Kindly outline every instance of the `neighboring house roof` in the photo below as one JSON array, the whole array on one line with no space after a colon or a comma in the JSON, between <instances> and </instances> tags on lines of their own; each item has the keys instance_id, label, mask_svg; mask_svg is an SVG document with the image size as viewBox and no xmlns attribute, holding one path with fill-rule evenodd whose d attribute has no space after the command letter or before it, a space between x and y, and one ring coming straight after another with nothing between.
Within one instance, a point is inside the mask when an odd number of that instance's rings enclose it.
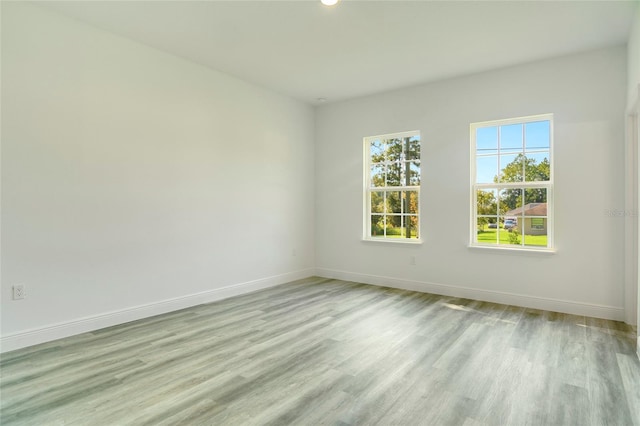
<instances>
[{"instance_id":1,"label":"neighboring house roof","mask_svg":"<svg viewBox=\"0 0 640 426\"><path fill-rule=\"evenodd\" d=\"M505 216L522 216L524 211L524 216L547 216L547 203L529 203L522 207L517 208L509 211L505 213Z\"/></svg>"}]
</instances>

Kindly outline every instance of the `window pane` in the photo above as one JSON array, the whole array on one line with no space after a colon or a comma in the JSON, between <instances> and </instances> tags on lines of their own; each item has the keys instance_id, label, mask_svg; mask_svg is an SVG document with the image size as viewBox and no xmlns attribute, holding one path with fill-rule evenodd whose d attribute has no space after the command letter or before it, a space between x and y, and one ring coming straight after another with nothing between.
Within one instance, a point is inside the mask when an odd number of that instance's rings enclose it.
<instances>
[{"instance_id":1,"label":"window pane","mask_svg":"<svg viewBox=\"0 0 640 426\"><path fill-rule=\"evenodd\" d=\"M386 193L386 204L388 213L398 213L396 214L402 213L402 192L398 191L390 191Z\"/></svg>"},{"instance_id":2,"label":"window pane","mask_svg":"<svg viewBox=\"0 0 640 426\"><path fill-rule=\"evenodd\" d=\"M497 217L486 217L484 218L477 218L477 242L484 244L497 244L498 235L499 227L497 223Z\"/></svg>"},{"instance_id":3,"label":"window pane","mask_svg":"<svg viewBox=\"0 0 640 426\"><path fill-rule=\"evenodd\" d=\"M371 192L371 213L384 213L384 192Z\"/></svg>"},{"instance_id":4,"label":"window pane","mask_svg":"<svg viewBox=\"0 0 640 426\"><path fill-rule=\"evenodd\" d=\"M547 222L549 220L545 217L526 217L523 219L524 227L524 244L528 246L547 247Z\"/></svg>"},{"instance_id":5,"label":"window pane","mask_svg":"<svg viewBox=\"0 0 640 426\"><path fill-rule=\"evenodd\" d=\"M418 238L418 219L416 216L402 215L391 215L386 217L387 222L386 235L390 238L407 238L407 234L411 238Z\"/></svg>"},{"instance_id":6,"label":"window pane","mask_svg":"<svg viewBox=\"0 0 640 426\"><path fill-rule=\"evenodd\" d=\"M527 154L525 164L525 175L526 181L550 181L550 173L549 152L542 152L540 153L531 153Z\"/></svg>"},{"instance_id":7,"label":"window pane","mask_svg":"<svg viewBox=\"0 0 640 426\"><path fill-rule=\"evenodd\" d=\"M501 227L498 223L498 219L497 216L484 216L477 218L477 230L480 232L488 232L489 230L493 230L493 232Z\"/></svg>"},{"instance_id":8,"label":"window pane","mask_svg":"<svg viewBox=\"0 0 640 426\"><path fill-rule=\"evenodd\" d=\"M523 151L523 124L513 124L513 125L500 126L500 153L518 153Z\"/></svg>"},{"instance_id":9,"label":"window pane","mask_svg":"<svg viewBox=\"0 0 640 426\"><path fill-rule=\"evenodd\" d=\"M525 204L521 210L524 217L520 217L519 220L522 224L522 231L524 235L524 244L530 246L538 246L547 247L547 188L528 188L524 190Z\"/></svg>"},{"instance_id":10,"label":"window pane","mask_svg":"<svg viewBox=\"0 0 640 426\"><path fill-rule=\"evenodd\" d=\"M409 138L408 150L405 144L406 158L408 160L420 160L420 140L418 136L414 136Z\"/></svg>"},{"instance_id":11,"label":"window pane","mask_svg":"<svg viewBox=\"0 0 640 426\"><path fill-rule=\"evenodd\" d=\"M385 168L384 164L375 164L371 166L371 187L385 187L385 181L384 172Z\"/></svg>"},{"instance_id":12,"label":"window pane","mask_svg":"<svg viewBox=\"0 0 640 426\"><path fill-rule=\"evenodd\" d=\"M486 157L477 157L476 162L476 183L493 183L495 178L498 174L498 156L488 156Z\"/></svg>"},{"instance_id":13,"label":"window pane","mask_svg":"<svg viewBox=\"0 0 640 426\"><path fill-rule=\"evenodd\" d=\"M523 196L521 187L516 189L505 189L500 191L500 197L499 201L500 205L499 209L499 213L505 216L509 217L513 217L521 215L520 208L523 204Z\"/></svg>"},{"instance_id":14,"label":"window pane","mask_svg":"<svg viewBox=\"0 0 640 426\"><path fill-rule=\"evenodd\" d=\"M398 138L397 138L387 140L387 146L386 153L387 161L395 162L401 160L403 156L403 140Z\"/></svg>"},{"instance_id":15,"label":"window pane","mask_svg":"<svg viewBox=\"0 0 640 426\"><path fill-rule=\"evenodd\" d=\"M397 236L400 235L400 231L402 224L402 219L400 215L386 215L386 223L387 225L386 232L388 236L393 235Z\"/></svg>"},{"instance_id":16,"label":"window pane","mask_svg":"<svg viewBox=\"0 0 640 426\"><path fill-rule=\"evenodd\" d=\"M395 175L394 178L394 186L404 186L419 185L420 181L420 167L419 163L411 162L403 162L398 164L397 165L397 169L394 168L394 173L398 173L399 178L397 182L398 185L395 185ZM396 167L395 163L393 166Z\"/></svg>"},{"instance_id":17,"label":"window pane","mask_svg":"<svg viewBox=\"0 0 640 426\"><path fill-rule=\"evenodd\" d=\"M387 177L386 184L388 186L405 186L405 174L404 167L405 169L404 163L394 162L396 163L391 163L387 165L387 174L386 179Z\"/></svg>"},{"instance_id":18,"label":"window pane","mask_svg":"<svg viewBox=\"0 0 640 426\"><path fill-rule=\"evenodd\" d=\"M401 238L408 238L418 238L418 221L416 216L401 216L401 220L402 222L400 227L398 236Z\"/></svg>"},{"instance_id":19,"label":"window pane","mask_svg":"<svg viewBox=\"0 0 640 426\"><path fill-rule=\"evenodd\" d=\"M412 186L416 186L420 185L421 173L421 169L420 162L413 161L408 163L409 167L409 185Z\"/></svg>"},{"instance_id":20,"label":"window pane","mask_svg":"<svg viewBox=\"0 0 640 426\"><path fill-rule=\"evenodd\" d=\"M381 215L371 215L371 237L384 237L385 221L385 216Z\"/></svg>"},{"instance_id":21,"label":"window pane","mask_svg":"<svg viewBox=\"0 0 640 426\"><path fill-rule=\"evenodd\" d=\"M525 206L524 212L523 212L525 216L547 216L547 188L528 188L524 190L525 194L525 198L524 202Z\"/></svg>"},{"instance_id":22,"label":"window pane","mask_svg":"<svg viewBox=\"0 0 640 426\"><path fill-rule=\"evenodd\" d=\"M403 210L405 213L416 214L418 213L418 207L419 199L417 191L407 191L403 193L403 200L405 203Z\"/></svg>"},{"instance_id":23,"label":"window pane","mask_svg":"<svg viewBox=\"0 0 640 426\"><path fill-rule=\"evenodd\" d=\"M370 154L372 163L382 162L385 160L384 155L384 143L380 140L375 140L370 142Z\"/></svg>"},{"instance_id":24,"label":"window pane","mask_svg":"<svg viewBox=\"0 0 640 426\"><path fill-rule=\"evenodd\" d=\"M523 169L524 157L520 154L510 154L508 155L500 155L500 163L501 171L500 182L523 182Z\"/></svg>"},{"instance_id":25,"label":"window pane","mask_svg":"<svg viewBox=\"0 0 640 426\"><path fill-rule=\"evenodd\" d=\"M502 228L499 232L499 245L522 245L522 233L518 218L511 216L505 216L502 220Z\"/></svg>"},{"instance_id":26,"label":"window pane","mask_svg":"<svg viewBox=\"0 0 640 426\"><path fill-rule=\"evenodd\" d=\"M497 150L498 146L497 142L498 138L497 139L498 132L497 127L486 127L482 128L478 128L476 131L476 154L480 155L485 154L498 154Z\"/></svg>"},{"instance_id":27,"label":"window pane","mask_svg":"<svg viewBox=\"0 0 640 426\"><path fill-rule=\"evenodd\" d=\"M550 146L550 121L541 121L539 122L533 122L525 124L525 146L526 150L549 150Z\"/></svg>"},{"instance_id":28,"label":"window pane","mask_svg":"<svg viewBox=\"0 0 640 426\"><path fill-rule=\"evenodd\" d=\"M505 219L502 230L500 233L500 245L522 246L522 231L517 223L513 222L509 219Z\"/></svg>"},{"instance_id":29,"label":"window pane","mask_svg":"<svg viewBox=\"0 0 640 426\"><path fill-rule=\"evenodd\" d=\"M407 219L411 227L411 238L420 238L419 225L419 218L416 216L408 216Z\"/></svg>"},{"instance_id":30,"label":"window pane","mask_svg":"<svg viewBox=\"0 0 640 426\"><path fill-rule=\"evenodd\" d=\"M477 215L497 215L497 190L477 190Z\"/></svg>"}]
</instances>

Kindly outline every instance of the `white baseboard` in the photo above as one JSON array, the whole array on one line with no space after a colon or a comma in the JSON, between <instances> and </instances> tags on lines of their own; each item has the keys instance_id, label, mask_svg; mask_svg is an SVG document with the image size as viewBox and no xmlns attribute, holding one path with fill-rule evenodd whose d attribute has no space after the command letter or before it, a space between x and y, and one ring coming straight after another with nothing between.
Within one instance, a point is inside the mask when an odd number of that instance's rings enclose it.
<instances>
[{"instance_id":1,"label":"white baseboard","mask_svg":"<svg viewBox=\"0 0 640 426\"><path fill-rule=\"evenodd\" d=\"M620 321L624 321L624 308L600 305L523 295L479 289L395 278L321 268L316 268L315 275L322 277L395 288L477 300L544 310Z\"/></svg>"},{"instance_id":2,"label":"white baseboard","mask_svg":"<svg viewBox=\"0 0 640 426\"><path fill-rule=\"evenodd\" d=\"M256 291L312 276L314 272L313 268L298 271L237 284L229 285L224 287L162 301L101 314L20 332L0 337L0 352L6 352L75 335L100 329L190 307Z\"/></svg>"},{"instance_id":3,"label":"white baseboard","mask_svg":"<svg viewBox=\"0 0 640 426\"><path fill-rule=\"evenodd\" d=\"M302 270L242 283L235 284L203 292L121 310L101 314L7 335L0 338L0 352L6 352L112 326L227 298L248 293L316 275L321 277L337 279L375 285L492 302L592 317L624 321L624 309L622 308L508 293L411 280L320 268ZM640 341L639 339L637 353L640 359Z\"/></svg>"}]
</instances>

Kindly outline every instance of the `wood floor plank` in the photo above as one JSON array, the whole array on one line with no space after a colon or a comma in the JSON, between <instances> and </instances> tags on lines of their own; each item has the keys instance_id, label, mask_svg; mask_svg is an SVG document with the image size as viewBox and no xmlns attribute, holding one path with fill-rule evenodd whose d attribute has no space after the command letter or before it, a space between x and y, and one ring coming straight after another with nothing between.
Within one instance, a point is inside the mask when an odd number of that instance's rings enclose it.
<instances>
[{"instance_id":1,"label":"wood floor plank","mask_svg":"<svg viewBox=\"0 0 640 426\"><path fill-rule=\"evenodd\" d=\"M487 425L640 425L640 363L635 355L635 330L623 323L491 303L314 277L259 291L0 355L0 423L4 425L285 425Z\"/></svg>"},{"instance_id":2,"label":"wood floor plank","mask_svg":"<svg viewBox=\"0 0 640 426\"><path fill-rule=\"evenodd\" d=\"M617 361L621 376L624 390L633 424L640 425L640 370L638 367L638 360L635 354L631 355L621 354L616 354Z\"/></svg>"}]
</instances>

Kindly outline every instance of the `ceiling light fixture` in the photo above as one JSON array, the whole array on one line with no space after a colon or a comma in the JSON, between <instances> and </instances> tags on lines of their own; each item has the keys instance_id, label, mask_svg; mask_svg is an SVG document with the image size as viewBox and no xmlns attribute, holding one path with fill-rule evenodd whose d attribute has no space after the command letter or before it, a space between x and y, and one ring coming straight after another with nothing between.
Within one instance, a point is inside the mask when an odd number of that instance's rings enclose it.
<instances>
[{"instance_id":1,"label":"ceiling light fixture","mask_svg":"<svg viewBox=\"0 0 640 426\"><path fill-rule=\"evenodd\" d=\"M321 3L324 5L328 6L332 6L338 3L339 0L321 0Z\"/></svg>"}]
</instances>

